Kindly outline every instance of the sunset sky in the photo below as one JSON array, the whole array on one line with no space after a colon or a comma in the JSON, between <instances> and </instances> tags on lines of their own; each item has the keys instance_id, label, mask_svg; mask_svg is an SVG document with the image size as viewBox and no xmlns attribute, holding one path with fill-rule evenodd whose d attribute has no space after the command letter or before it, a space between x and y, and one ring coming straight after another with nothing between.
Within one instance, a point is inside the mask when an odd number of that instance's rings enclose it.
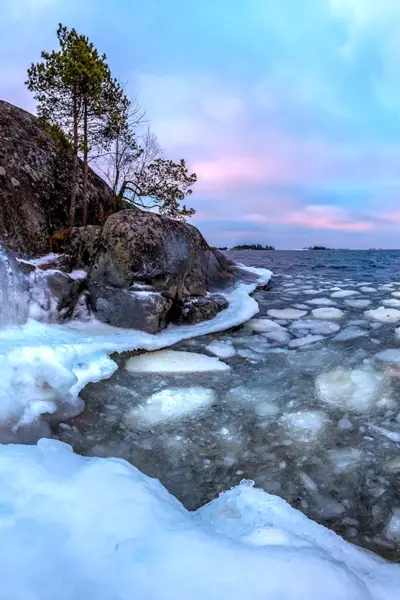
<instances>
[{"instance_id":1,"label":"sunset sky","mask_svg":"<svg viewBox=\"0 0 400 600\"><path fill-rule=\"evenodd\" d=\"M184 158L200 179L190 202L198 211L194 221L211 244L222 245L250 242L272 244L278 248L296 248L316 244L353 248L400 248L400 0L137 0L0 0L0 97L34 112L34 100L24 86L27 66L40 58L40 50L55 48L58 21L89 36L101 52L106 52L114 76L128 82L129 93L138 97L168 157Z\"/></svg>"}]
</instances>

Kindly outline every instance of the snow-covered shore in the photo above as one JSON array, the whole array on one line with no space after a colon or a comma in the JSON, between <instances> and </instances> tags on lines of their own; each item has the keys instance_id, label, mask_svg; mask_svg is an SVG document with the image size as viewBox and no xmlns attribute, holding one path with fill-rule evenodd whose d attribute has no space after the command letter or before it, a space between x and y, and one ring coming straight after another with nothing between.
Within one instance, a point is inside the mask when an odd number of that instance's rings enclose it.
<instances>
[{"instance_id":1,"label":"snow-covered shore","mask_svg":"<svg viewBox=\"0 0 400 600\"><path fill-rule=\"evenodd\" d=\"M31 320L25 324L0 330L0 427L11 428L16 432L22 428L39 426L39 431L44 431L40 418L42 414L50 414L58 420L80 413L83 406L78 394L89 382L96 382L111 376L118 367L110 357L112 353L141 349L150 351L168 347L182 340L222 331L246 322L258 312L258 304L250 295L257 287L268 284L272 274L268 269L249 269L254 276L251 283L241 283L224 294L229 303L228 308L217 315L214 319L194 325L172 326L155 335L139 331L113 328L95 321L84 323L77 321L62 325L50 325Z\"/></svg>"},{"instance_id":2,"label":"snow-covered shore","mask_svg":"<svg viewBox=\"0 0 400 600\"><path fill-rule=\"evenodd\" d=\"M155 480L149 478L124 461L116 459L90 459L74 455L69 446L53 440L41 440L37 446L8 445L0 447L0 473L2 508L0 515L0 599L80 600L84 598L100 600L134 599L159 600L245 600L396 600L400 598L400 568L349 544L332 532L313 522L282 500L254 488L247 482L223 494L217 499L194 513L189 512Z\"/></svg>"}]
</instances>

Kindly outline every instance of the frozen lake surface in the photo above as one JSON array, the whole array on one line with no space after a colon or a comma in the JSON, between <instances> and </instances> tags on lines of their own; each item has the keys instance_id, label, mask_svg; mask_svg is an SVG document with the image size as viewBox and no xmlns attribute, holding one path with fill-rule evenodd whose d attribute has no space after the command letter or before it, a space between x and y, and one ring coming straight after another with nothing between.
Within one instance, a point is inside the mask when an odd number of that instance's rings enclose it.
<instances>
[{"instance_id":1,"label":"frozen lake surface","mask_svg":"<svg viewBox=\"0 0 400 600\"><path fill-rule=\"evenodd\" d=\"M181 342L168 349L190 354L154 353L138 360L133 352L113 357L120 367L109 380L87 386L81 395L86 403L86 411L70 422L55 426L54 436L71 444L76 452L91 456L123 457L148 475L158 478L187 508L194 510L243 479L254 480L257 486L282 497L308 516L343 535L347 540L399 561L400 523L400 252L278 252L228 252L231 259L250 266L270 268L275 274L269 290L259 290L254 294L261 311L247 324L228 331Z\"/></svg>"}]
</instances>

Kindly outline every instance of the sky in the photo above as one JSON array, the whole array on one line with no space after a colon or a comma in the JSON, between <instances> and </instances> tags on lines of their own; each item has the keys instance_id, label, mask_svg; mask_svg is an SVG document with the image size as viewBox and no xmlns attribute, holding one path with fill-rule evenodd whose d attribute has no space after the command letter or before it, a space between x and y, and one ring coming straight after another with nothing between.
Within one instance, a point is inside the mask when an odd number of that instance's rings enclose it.
<instances>
[{"instance_id":1,"label":"sky","mask_svg":"<svg viewBox=\"0 0 400 600\"><path fill-rule=\"evenodd\" d=\"M212 245L227 246L242 243L270 244L281 249L300 248L314 244L346 248L400 248L400 0L135 0L0 0L0 98L34 112L36 103L24 85L28 65L39 60L41 50L56 48L56 29L59 22L88 35L101 52L106 52L113 75L127 82L128 93L139 100L168 158L185 158L190 170L196 172L199 180L188 203L198 211L192 220Z\"/></svg>"}]
</instances>

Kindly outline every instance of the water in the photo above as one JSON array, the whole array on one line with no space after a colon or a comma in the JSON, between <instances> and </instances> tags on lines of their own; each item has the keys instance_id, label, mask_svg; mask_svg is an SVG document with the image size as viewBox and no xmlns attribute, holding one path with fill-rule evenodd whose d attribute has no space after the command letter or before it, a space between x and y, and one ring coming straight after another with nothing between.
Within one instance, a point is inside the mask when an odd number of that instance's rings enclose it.
<instances>
[{"instance_id":1,"label":"water","mask_svg":"<svg viewBox=\"0 0 400 600\"><path fill-rule=\"evenodd\" d=\"M309 516L340 533L347 539L395 560L400 558L393 510L400 505L400 467L399 436L400 360L396 355L388 361L379 356L383 350L400 348L395 330L400 324L400 314L391 313L393 322L383 324L364 314L388 303L385 314L400 305L400 252L281 252L229 253L230 258L248 265L271 268L276 275L269 290L258 290L255 295L260 307L259 317L267 317L267 311L292 308L309 313L300 319L272 319L280 336L261 333L246 325L224 333L211 335L177 344L174 349L207 353L206 346L215 340L231 343L237 354L225 360L232 368L226 372L195 374L152 374L127 372L125 362L132 354L114 357L121 367L110 380L87 386L82 395L87 404L86 411L71 422L57 427L53 435L71 444L76 451L88 455L123 457L146 473L157 478L190 509L195 509L243 479L251 479L266 491L280 495ZM213 404L183 417L154 424L126 416L152 394L172 388L186 388L200 386L216 393ZM313 318L311 311L319 307L340 309L344 315L327 323ZM317 343L289 349L309 334L323 337ZM358 292L346 297L342 290Z\"/></svg>"}]
</instances>

